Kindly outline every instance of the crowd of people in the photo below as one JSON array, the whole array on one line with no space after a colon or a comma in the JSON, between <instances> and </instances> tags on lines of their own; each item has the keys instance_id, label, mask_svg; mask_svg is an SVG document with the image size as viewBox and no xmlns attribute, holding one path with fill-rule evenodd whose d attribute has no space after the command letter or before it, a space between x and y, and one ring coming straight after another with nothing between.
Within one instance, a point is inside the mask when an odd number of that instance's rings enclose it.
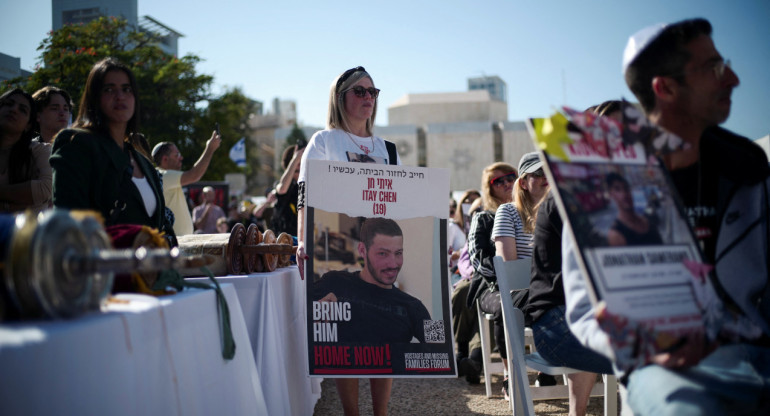
<instances>
[{"instance_id":1,"label":"crowd of people","mask_svg":"<svg viewBox=\"0 0 770 416\"><path fill-rule=\"evenodd\" d=\"M767 414L770 410L770 274L768 202L770 198L770 169L764 152L749 140L718 126L730 115L730 93L739 83L738 77L713 44L711 23L699 18L644 29L630 37L623 59L624 77L651 122L676 134L689 145L662 156L701 245L707 263L713 265L719 294L731 314L757 331L710 343L700 336L688 336L674 348L637 367L621 368L613 359L613 350L591 304L584 276L577 264L575 243L566 232L537 152L523 154L516 167L502 161L487 166L481 174L480 190L467 190L459 200L450 200L448 263L454 284L451 303L458 372L470 383L478 383L482 371L476 305L492 316L496 343L501 356L506 357L501 302L516 302L532 329L538 352L550 363L582 371L568 376L570 414L583 415L597 374L616 373L628 392L628 405L636 414ZM230 200L227 212L217 204L215 188L203 187L200 204L191 208L182 188L202 179L222 139L215 130L192 169L181 171L183 157L173 142L160 142L151 150L138 128L140 105L133 70L109 57L92 66L73 124L69 127L73 103L68 93L54 87L45 87L31 95L17 88L0 95L0 211L57 208L94 210L102 215L105 225L136 224L155 228L169 237L194 233L228 232L235 223L254 223L296 236L299 273L304 279L307 256L305 240L306 161L310 159L365 162L397 165L401 163L395 145L373 133L379 92L371 75L361 66L344 71L332 83L329 94L327 128L313 135L306 147L289 146L282 156L283 174L261 205ZM627 180L619 175L608 175L604 180L617 215L606 238L607 245L655 244L660 241L651 220L634 211ZM532 257L531 285L526 298L512 299L498 290L493 260L496 255L508 260ZM345 415L358 415L358 378L334 379ZM393 379L371 378L373 414L387 415ZM621 102L609 101L586 110L597 115L620 118ZM542 385L556 382L545 375L537 377Z\"/></svg>"},{"instance_id":2,"label":"crowd of people","mask_svg":"<svg viewBox=\"0 0 770 416\"><path fill-rule=\"evenodd\" d=\"M159 142L152 150L139 130L139 106L136 81L130 68L112 58L105 58L94 65L87 78L76 118L72 121L73 102L67 91L48 85L31 95L18 88L7 91L0 98L0 137L0 212L16 212L28 209L38 212L55 207L70 209L90 209L101 214L106 226L118 224L133 224L150 226L164 233L172 243L176 236L198 233L230 232L235 223L257 224L263 232L274 220L274 231L296 234L296 178L301 151L290 161L297 172L293 175L284 175L274 189L269 191L263 204L256 206L249 200L229 202L230 214L214 201L216 191L209 186L203 188L197 205L192 203L185 187L199 181L206 172L214 154L222 142L218 131L213 131L202 154L189 170L182 171L183 156L173 142Z\"/></svg>"}]
</instances>

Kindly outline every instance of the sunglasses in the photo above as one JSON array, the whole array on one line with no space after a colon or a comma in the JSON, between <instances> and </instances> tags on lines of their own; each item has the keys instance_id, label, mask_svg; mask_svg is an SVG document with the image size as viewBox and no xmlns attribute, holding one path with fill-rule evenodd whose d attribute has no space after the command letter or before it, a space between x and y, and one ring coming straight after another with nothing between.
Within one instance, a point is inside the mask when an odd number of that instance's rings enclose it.
<instances>
[{"instance_id":1,"label":"sunglasses","mask_svg":"<svg viewBox=\"0 0 770 416\"><path fill-rule=\"evenodd\" d=\"M339 91L340 87L350 76L356 72L361 71L366 72L365 68L361 66L357 66L359 67L352 68L347 70L341 75L337 81L335 88L336 91Z\"/></svg>"},{"instance_id":2,"label":"sunglasses","mask_svg":"<svg viewBox=\"0 0 770 416\"><path fill-rule=\"evenodd\" d=\"M351 88L348 90L352 90L355 95L360 98L365 98L367 91L373 99L377 99L378 95L380 91L379 89L373 87L365 88L359 85Z\"/></svg>"},{"instance_id":3,"label":"sunglasses","mask_svg":"<svg viewBox=\"0 0 770 416\"><path fill-rule=\"evenodd\" d=\"M516 173L508 173L510 174L505 174L497 177L490 180L490 184L494 186L501 186L506 183L513 183L517 178L517 177Z\"/></svg>"}]
</instances>

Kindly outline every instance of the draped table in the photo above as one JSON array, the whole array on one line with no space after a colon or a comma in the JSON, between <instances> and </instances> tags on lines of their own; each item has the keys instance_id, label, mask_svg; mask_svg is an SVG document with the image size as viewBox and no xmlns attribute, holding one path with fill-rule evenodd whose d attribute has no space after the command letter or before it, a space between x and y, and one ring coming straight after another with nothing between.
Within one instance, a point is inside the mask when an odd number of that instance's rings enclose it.
<instances>
[{"instance_id":1,"label":"draped table","mask_svg":"<svg viewBox=\"0 0 770 416\"><path fill-rule=\"evenodd\" d=\"M270 272L247 275L217 277L218 282L232 284L236 289L245 320L264 394L266 398L269 415L312 415L316 403L321 395L320 378L310 378L306 367L307 335L305 323L305 286L299 275L298 269L295 265ZM204 278L187 278L193 281L204 281Z\"/></svg>"},{"instance_id":2,"label":"draped table","mask_svg":"<svg viewBox=\"0 0 770 416\"><path fill-rule=\"evenodd\" d=\"M236 351L235 357L229 361L222 358L222 340L215 291L202 289L188 289L176 295L158 298L143 295L119 294L106 313L93 313L68 321L34 321L0 324L0 412L4 415L50 415L54 414L111 415L264 415L268 412L242 312L235 289L232 285L223 285L222 289L228 302Z\"/></svg>"}]
</instances>

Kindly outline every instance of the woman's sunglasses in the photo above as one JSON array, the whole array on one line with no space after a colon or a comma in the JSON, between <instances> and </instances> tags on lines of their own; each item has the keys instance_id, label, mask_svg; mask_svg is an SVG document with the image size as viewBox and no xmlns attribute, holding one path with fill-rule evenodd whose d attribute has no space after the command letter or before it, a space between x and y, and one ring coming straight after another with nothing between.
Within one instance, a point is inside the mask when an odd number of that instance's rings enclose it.
<instances>
[{"instance_id":1,"label":"woman's sunglasses","mask_svg":"<svg viewBox=\"0 0 770 416\"><path fill-rule=\"evenodd\" d=\"M365 88L361 86L355 86L350 88L356 96L360 98L364 98L367 92L368 92L373 99L377 99L378 95L380 91L379 89L373 87Z\"/></svg>"},{"instance_id":2,"label":"woman's sunglasses","mask_svg":"<svg viewBox=\"0 0 770 416\"><path fill-rule=\"evenodd\" d=\"M490 184L494 186L501 186L505 183L513 183L517 178L517 177L516 173L511 173L503 175L497 177L490 180Z\"/></svg>"}]
</instances>

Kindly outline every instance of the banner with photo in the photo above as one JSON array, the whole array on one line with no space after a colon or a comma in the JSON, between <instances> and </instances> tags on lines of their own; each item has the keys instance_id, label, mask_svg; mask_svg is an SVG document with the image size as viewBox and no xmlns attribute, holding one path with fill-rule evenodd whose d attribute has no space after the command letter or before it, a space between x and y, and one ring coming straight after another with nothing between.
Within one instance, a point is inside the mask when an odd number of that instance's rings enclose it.
<instances>
[{"instance_id":1,"label":"banner with photo","mask_svg":"<svg viewBox=\"0 0 770 416\"><path fill-rule=\"evenodd\" d=\"M447 234L449 170L389 165L307 160L306 245L309 259L305 262L309 375L322 377L454 377L456 373L449 301Z\"/></svg>"},{"instance_id":2,"label":"banner with photo","mask_svg":"<svg viewBox=\"0 0 770 416\"><path fill-rule=\"evenodd\" d=\"M578 251L578 263L587 281L598 320L609 336L616 352L616 360L622 368L644 363L655 354L675 348L685 335L706 333L712 341L719 330L722 305L715 293L709 265L704 264L699 244L690 228L675 187L658 157L686 145L679 138L649 124L637 109L623 102L621 119L602 117L566 108L549 118L531 119L528 126L536 146L540 148L545 170L561 215L569 226L568 235L575 240Z\"/></svg>"}]
</instances>

